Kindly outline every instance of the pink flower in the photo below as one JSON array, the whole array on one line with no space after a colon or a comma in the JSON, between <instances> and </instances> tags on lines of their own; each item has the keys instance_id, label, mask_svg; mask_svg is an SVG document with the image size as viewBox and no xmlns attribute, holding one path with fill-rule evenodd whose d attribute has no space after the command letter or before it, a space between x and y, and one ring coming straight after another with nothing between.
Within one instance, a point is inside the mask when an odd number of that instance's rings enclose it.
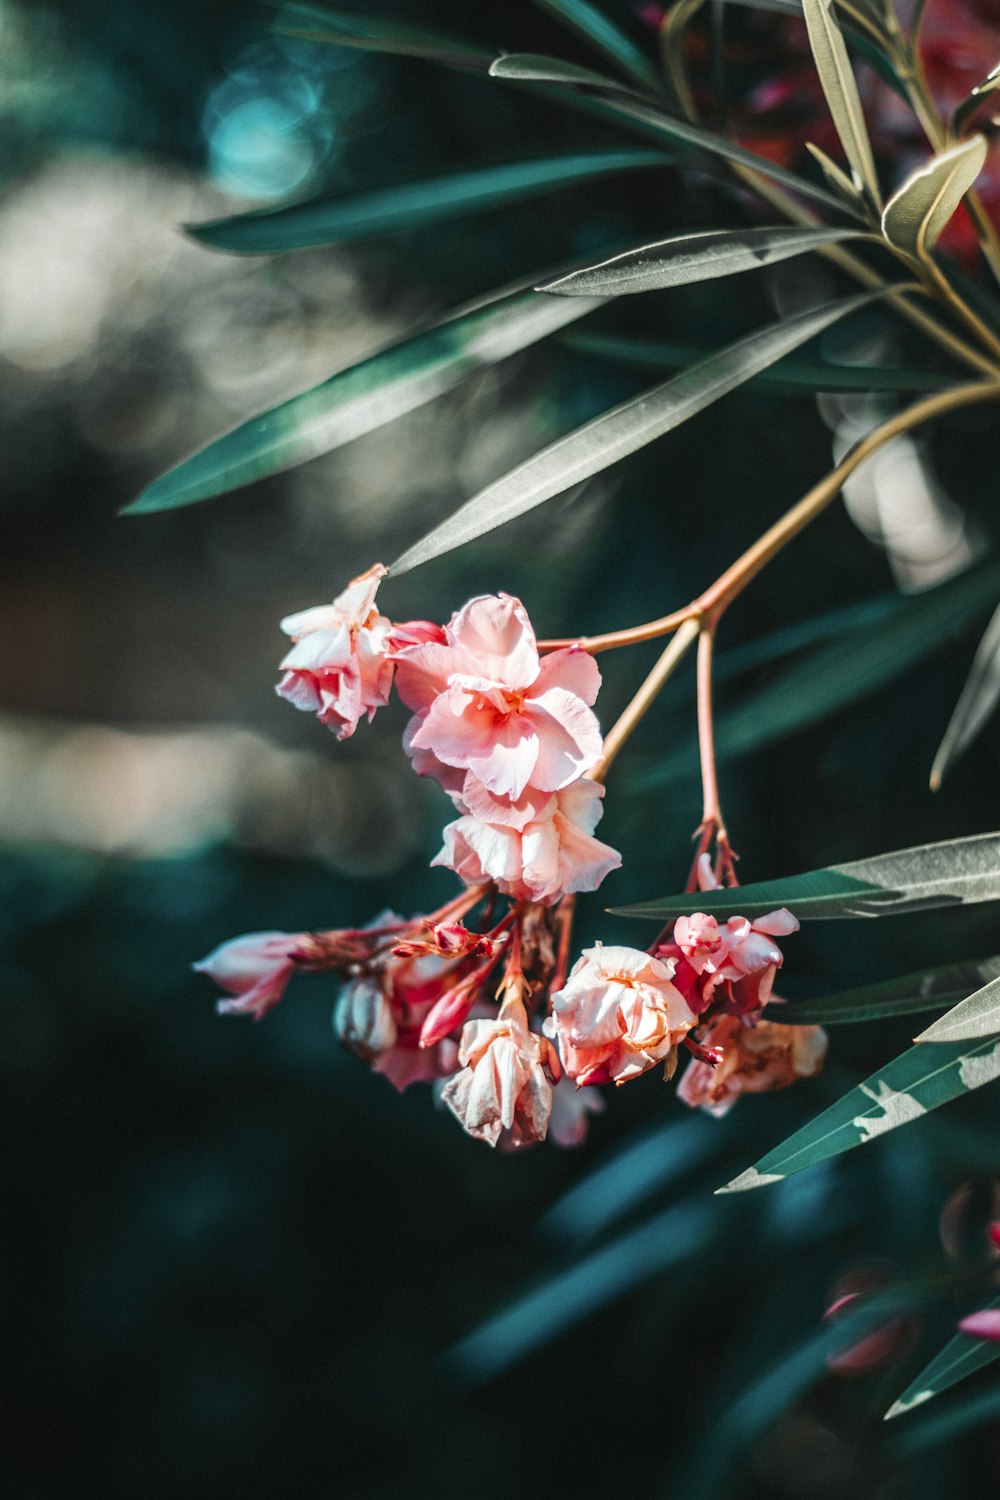
<instances>
[{"instance_id":1,"label":"pink flower","mask_svg":"<svg viewBox=\"0 0 1000 1500\"><path fill-rule=\"evenodd\" d=\"M583 953L570 974L565 987L552 996L552 1012L543 1025L545 1034L558 1043L561 1060L568 1075L579 1083L625 1082L660 1062L671 1063L676 1045L697 1019L673 981L674 961L663 962L633 948L597 945Z\"/></svg>"},{"instance_id":2,"label":"pink flower","mask_svg":"<svg viewBox=\"0 0 1000 1500\"><path fill-rule=\"evenodd\" d=\"M715 1066L699 1060L690 1062L678 1088L678 1096L691 1107L700 1107L717 1116L726 1114L740 1094L778 1090L821 1071L827 1048L826 1033L818 1026L781 1025L764 1021L747 1026L738 1015L720 1015L700 1039L701 1048L721 1051L721 1061Z\"/></svg>"},{"instance_id":3,"label":"pink flower","mask_svg":"<svg viewBox=\"0 0 1000 1500\"><path fill-rule=\"evenodd\" d=\"M401 959L390 955L376 968L344 985L334 1009L333 1029L343 1045L388 1079L400 1093L414 1083L435 1080L454 1069L454 1044L445 1044L439 1035L436 1046L422 1044L422 1029L433 1009L458 984L461 970L436 955Z\"/></svg>"},{"instance_id":4,"label":"pink flower","mask_svg":"<svg viewBox=\"0 0 1000 1500\"><path fill-rule=\"evenodd\" d=\"M207 957L191 966L198 972L205 973L234 998L218 1000L218 1014L252 1015L259 1020L277 1005L296 966L296 955L299 950L310 945L313 940L306 934L292 934L276 931L266 931L242 935L218 946Z\"/></svg>"},{"instance_id":5,"label":"pink flower","mask_svg":"<svg viewBox=\"0 0 1000 1500\"><path fill-rule=\"evenodd\" d=\"M390 652L421 642L444 639L440 628L421 620L397 627L375 609L375 596L386 569L378 563L355 580L330 605L311 608L283 619L280 626L295 643L280 665L285 674L275 691L301 710L313 712L343 740L353 734L364 713L371 719L378 708L387 704L395 671Z\"/></svg>"},{"instance_id":6,"label":"pink flower","mask_svg":"<svg viewBox=\"0 0 1000 1500\"><path fill-rule=\"evenodd\" d=\"M730 917L721 928L715 918L702 912L676 919L672 941L659 947L659 957L676 961L675 982L699 1016L715 1001L724 998L726 1010L739 1015L762 1008L771 998L775 975L784 958L773 937L798 931L799 923L791 913L783 908L751 921L741 916Z\"/></svg>"},{"instance_id":7,"label":"pink flower","mask_svg":"<svg viewBox=\"0 0 1000 1500\"><path fill-rule=\"evenodd\" d=\"M590 1115L603 1113L606 1107L604 1099L598 1089L591 1087L577 1087L567 1075L554 1085L552 1092L552 1105L547 1138L555 1144L566 1149L578 1147L587 1139Z\"/></svg>"},{"instance_id":8,"label":"pink flower","mask_svg":"<svg viewBox=\"0 0 1000 1500\"><path fill-rule=\"evenodd\" d=\"M603 744L598 724L592 710L601 676L592 657L577 647L557 650L539 659L535 636L522 603L507 595L476 597L454 616L445 629L445 644L427 643L397 652L399 694L417 716L403 741L420 774L436 776L448 790L455 786L451 771L470 771L493 794L519 799L530 785L546 793L566 787L599 760Z\"/></svg>"},{"instance_id":9,"label":"pink flower","mask_svg":"<svg viewBox=\"0 0 1000 1500\"><path fill-rule=\"evenodd\" d=\"M462 1068L446 1084L440 1096L469 1134L494 1146L502 1139L508 1147L519 1148L545 1139L552 1105L551 1077L558 1077L558 1062L547 1039L528 1029L526 1012L520 999L506 1000L496 1020L472 1020L465 1025L458 1054Z\"/></svg>"},{"instance_id":10,"label":"pink flower","mask_svg":"<svg viewBox=\"0 0 1000 1500\"><path fill-rule=\"evenodd\" d=\"M986 1308L973 1313L963 1318L958 1325L959 1331L971 1337L1000 1343L1000 1308Z\"/></svg>"},{"instance_id":11,"label":"pink flower","mask_svg":"<svg viewBox=\"0 0 1000 1500\"><path fill-rule=\"evenodd\" d=\"M453 869L470 885L493 879L501 892L517 899L548 905L571 892L596 890L609 872L621 865L621 855L591 836L601 814L602 787L584 778L551 795L529 786L516 800L494 797L469 773L458 804L464 815L444 828L444 847L431 863Z\"/></svg>"}]
</instances>

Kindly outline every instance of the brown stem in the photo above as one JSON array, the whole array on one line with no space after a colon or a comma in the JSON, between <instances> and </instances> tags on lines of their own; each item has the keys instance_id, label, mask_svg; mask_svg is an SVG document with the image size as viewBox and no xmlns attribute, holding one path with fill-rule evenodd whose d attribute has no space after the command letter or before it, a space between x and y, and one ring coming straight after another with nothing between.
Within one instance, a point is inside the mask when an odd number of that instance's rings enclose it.
<instances>
[{"instance_id":1,"label":"brown stem","mask_svg":"<svg viewBox=\"0 0 1000 1500\"><path fill-rule=\"evenodd\" d=\"M715 629L715 618L702 620L699 632L697 662L697 720L703 799L702 828L711 828L724 838L725 830L719 796L715 754L712 679Z\"/></svg>"},{"instance_id":2,"label":"brown stem","mask_svg":"<svg viewBox=\"0 0 1000 1500\"><path fill-rule=\"evenodd\" d=\"M699 623L691 617L681 623L674 638L670 641L631 701L605 738L602 759L586 774L586 778L602 784L614 758L650 707L661 689L680 663L687 651L699 634Z\"/></svg>"}]
</instances>

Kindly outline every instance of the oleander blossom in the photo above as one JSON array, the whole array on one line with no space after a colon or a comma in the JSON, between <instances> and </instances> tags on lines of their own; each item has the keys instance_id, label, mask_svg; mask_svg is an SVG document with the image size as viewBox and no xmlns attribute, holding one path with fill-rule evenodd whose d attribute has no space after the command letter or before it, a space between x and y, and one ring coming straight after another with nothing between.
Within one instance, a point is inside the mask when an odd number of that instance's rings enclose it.
<instances>
[{"instance_id":1,"label":"oleander blossom","mask_svg":"<svg viewBox=\"0 0 1000 1500\"><path fill-rule=\"evenodd\" d=\"M343 1046L370 1065L401 1093L413 1083L432 1081L452 1072L456 1064L455 1046L442 1035L429 1046L423 1039L424 1025L434 1009L460 982L465 966L434 954L401 958L390 954L371 970L350 980L342 987L334 1009L333 1028Z\"/></svg>"},{"instance_id":2,"label":"oleander blossom","mask_svg":"<svg viewBox=\"0 0 1000 1500\"><path fill-rule=\"evenodd\" d=\"M603 742L592 707L600 685L600 673L592 657L578 647L562 648L539 658L535 635L523 605L516 598L504 594L474 598L454 615L444 630L444 643L430 641L395 652L399 696L415 714L403 742L419 774L434 776L450 792L459 784L455 773L470 772L493 795L519 800L530 786L549 794L568 786L599 761Z\"/></svg>"},{"instance_id":3,"label":"oleander blossom","mask_svg":"<svg viewBox=\"0 0 1000 1500\"><path fill-rule=\"evenodd\" d=\"M221 944L203 959L191 965L195 971L206 974L232 998L217 1001L218 1014L251 1015L259 1021L281 1001L288 982L296 968L296 956L313 941L308 934L294 934L278 931L265 931L245 934Z\"/></svg>"},{"instance_id":4,"label":"oleander blossom","mask_svg":"<svg viewBox=\"0 0 1000 1500\"><path fill-rule=\"evenodd\" d=\"M544 1023L545 1034L557 1044L565 1073L578 1083L625 1082L661 1062L672 1070L678 1044L698 1019L673 981L675 961L658 959L630 947L597 945L584 951L571 972L564 987L552 996L551 1014Z\"/></svg>"},{"instance_id":5,"label":"oleander blossom","mask_svg":"<svg viewBox=\"0 0 1000 1500\"><path fill-rule=\"evenodd\" d=\"M371 720L378 708L388 703L395 670L391 652L419 642L444 639L442 630L429 622L416 621L396 626L375 608L375 596L386 569L379 563L357 578L329 605L313 607L282 619L281 628L295 644L280 663L284 675L275 690L297 708L314 713L343 740L353 734L363 715Z\"/></svg>"},{"instance_id":6,"label":"oleander blossom","mask_svg":"<svg viewBox=\"0 0 1000 1500\"><path fill-rule=\"evenodd\" d=\"M765 1092L784 1088L821 1070L827 1050L827 1035L820 1026L784 1025L763 1021L748 1025L740 1016L722 1014L699 1037L699 1045L707 1052L717 1052L722 1055L716 1065L695 1058L689 1065L678 1087L678 1096L691 1107L699 1107L718 1117L727 1113L741 1094Z\"/></svg>"},{"instance_id":7,"label":"oleander blossom","mask_svg":"<svg viewBox=\"0 0 1000 1500\"><path fill-rule=\"evenodd\" d=\"M569 893L596 890L609 872L621 866L620 853L591 836L602 813L603 787L584 778L552 794L529 787L516 799L495 797L469 772L460 797L454 797L462 816L444 828L444 845L431 864L453 869L468 885L491 879L502 893L519 900L548 905Z\"/></svg>"},{"instance_id":8,"label":"oleander blossom","mask_svg":"<svg viewBox=\"0 0 1000 1500\"><path fill-rule=\"evenodd\" d=\"M524 1006L519 998L507 998L495 1020L477 1019L465 1023L457 1056L462 1068L444 1086L440 1097L470 1135L495 1147L499 1143L514 1150L545 1139L552 1107L552 1081L559 1079L559 1062L547 1038L530 1030Z\"/></svg>"},{"instance_id":9,"label":"oleander blossom","mask_svg":"<svg viewBox=\"0 0 1000 1500\"><path fill-rule=\"evenodd\" d=\"M724 1010L737 1015L760 1010L771 999L776 972L783 965L783 954L773 939L796 932L800 923L787 909L782 908L752 920L735 915L720 926L714 917L700 912L676 919L671 942L659 946L658 956L675 962L674 981L698 1016L720 1000Z\"/></svg>"}]
</instances>

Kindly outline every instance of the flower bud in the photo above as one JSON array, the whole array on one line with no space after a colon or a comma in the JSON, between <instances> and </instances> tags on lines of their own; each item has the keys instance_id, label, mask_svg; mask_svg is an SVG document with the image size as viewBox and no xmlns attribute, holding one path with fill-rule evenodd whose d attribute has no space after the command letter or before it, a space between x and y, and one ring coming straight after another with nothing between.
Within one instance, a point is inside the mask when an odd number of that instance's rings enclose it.
<instances>
[{"instance_id":1,"label":"flower bud","mask_svg":"<svg viewBox=\"0 0 1000 1500\"><path fill-rule=\"evenodd\" d=\"M346 1048L365 1060L370 1060L392 1049L397 1039L397 1025L392 1009L379 985L369 978L360 978L350 982L342 988L334 1009L333 1024L337 1037Z\"/></svg>"}]
</instances>

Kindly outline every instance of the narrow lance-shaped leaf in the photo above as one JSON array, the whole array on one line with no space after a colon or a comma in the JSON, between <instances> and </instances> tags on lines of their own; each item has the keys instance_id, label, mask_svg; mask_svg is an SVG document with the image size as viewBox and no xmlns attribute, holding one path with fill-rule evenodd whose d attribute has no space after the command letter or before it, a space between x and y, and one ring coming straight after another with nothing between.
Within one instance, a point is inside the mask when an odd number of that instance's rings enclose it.
<instances>
[{"instance_id":1,"label":"narrow lance-shaped leaf","mask_svg":"<svg viewBox=\"0 0 1000 1500\"><path fill-rule=\"evenodd\" d=\"M1000 833L986 833L897 851L875 857L835 865L796 876L712 891L709 901L704 893L677 895L613 910L617 914L661 921L703 909L708 904L714 916L740 914L751 919L786 905L800 920L882 916L1000 899Z\"/></svg>"},{"instance_id":2,"label":"narrow lance-shaped leaf","mask_svg":"<svg viewBox=\"0 0 1000 1500\"><path fill-rule=\"evenodd\" d=\"M523 289L469 305L431 328L392 345L309 390L241 424L153 482L128 508L130 514L172 509L214 496L297 465L376 429L448 391L473 374L542 339L569 322L603 304L597 299L579 303L545 298Z\"/></svg>"},{"instance_id":3,"label":"narrow lance-shaped leaf","mask_svg":"<svg viewBox=\"0 0 1000 1500\"><path fill-rule=\"evenodd\" d=\"M674 99L684 115L690 120L696 120L697 112L688 80L685 56L688 27L705 0L675 0L662 19L659 29L659 43L664 72Z\"/></svg>"},{"instance_id":4,"label":"narrow lance-shaped leaf","mask_svg":"<svg viewBox=\"0 0 1000 1500\"><path fill-rule=\"evenodd\" d=\"M657 106L624 90L611 79L606 80L603 88L570 85L565 78L565 64L553 59L532 57L530 67L523 54L499 57L490 68L491 76L504 80L542 85L549 97L572 101L585 98L588 104L598 105L603 116L624 123L643 137L682 146L754 171L779 183L798 196L809 198L828 209L841 214L850 211L841 198L778 165L743 148L723 137L667 114ZM564 85L560 88L549 88L553 84Z\"/></svg>"},{"instance_id":5,"label":"narrow lance-shaped leaf","mask_svg":"<svg viewBox=\"0 0 1000 1500\"><path fill-rule=\"evenodd\" d=\"M956 1006L916 1038L917 1043L946 1043L970 1040L1000 1034L1000 979L995 978Z\"/></svg>"},{"instance_id":6,"label":"narrow lance-shaped leaf","mask_svg":"<svg viewBox=\"0 0 1000 1500\"><path fill-rule=\"evenodd\" d=\"M857 87L846 46L830 0L803 0L803 10L815 63L831 115L857 186L864 190L871 204L877 207L880 197L872 151Z\"/></svg>"},{"instance_id":7,"label":"narrow lance-shaped leaf","mask_svg":"<svg viewBox=\"0 0 1000 1500\"><path fill-rule=\"evenodd\" d=\"M1000 701L1000 607L994 614L979 644L967 679L934 759L930 779L931 787L936 790L941 784L946 773L978 736Z\"/></svg>"},{"instance_id":8,"label":"narrow lance-shaped leaf","mask_svg":"<svg viewBox=\"0 0 1000 1500\"><path fill-rule=\"evenodd\" d=\"M984 982L1000 979L1000 955L982 960L937 966L888 980L855 988L809 1001L797 1001L769 1007L768 1019L779 1024L835 1024L868 1021L944 1008L965 996Z\"/></svg>"},{"instance_id":9,"label":"narrow lance-shaped leaf","mask_svg":"<svg viewBox=\"0 0 1000 1500\"><path fill-rule=\"evenodd\" d=\"M655 151L600 151L508 163L417 182L410 182L335 200L318 199L187 226L187 233L210 247L243 254L275 253L353 241L369 236L422 226L516 202L539 193L625 170L664 165Z\"/></svg>"},{"instance_id":10,"label":"narrow lance-shaped leaf","mask_svg":"<svg viewBox=\"0 0 1000 1500\"><path fill-rule=\"evenodd\" d=\"M971 188L985 161L987 144L983 136L978 135L936 156L909 176L887 202L882 218L882 233L891 244L914 256L924 256L930 252L955 212L963 196Z\"/></svg>"},{"instance_id":11,"label":"narrow lance-shaped leaf","mask_svg":"<svg viewBox=\"0 0 1000 1500\"><path fill-rule=\"evenodd\" d=\"M389 570L394 573L407 571L470 541L527 512L543 502L599 472L675 428L841 318L872 300L878 293L848 298L770 325L721 350L670 381L616 407L554 443L484 489L400 557ZM561 304L565 299L544 299Z\"/></svg>"},{"instance_id":12,"label":"narrow lance-shaped leaf","mask_svg":"<svg viewBox=\"0 0 1000 1500\"><path fill-rule=\"evenodd\" d=\"M492 58L489 70L489 75L512 81L541 82L588 86L603 89L614 89L618 87L616 81L591 69L559 59L539 54L521 53L511 53Z\"/></svg>"},{"instance_id":13,"label":"narrow lance-shaped leaf","mask_svg":"<svg viewBox=\"0 0 1000 1500\"><path fill-rule=\"evenodd\" d=\"M494 52L441 31L370 16L362 16L342 6L325 4L321 7L302 4L282 4L272 30L282 35L390 55L410 56L439 63L464 71L486 72Z\"/></svg>"},{"instance_id":14,"label":"narrow lance-shaped leaf","mask_svg":"<svg viewBox=\"0 0 1000 1500\"><path fill-rule=\"evenodd\" d=\"M934 1397L1000 1357L1000 1343L974 1338L958 1332L915 1379L886 1413L886 1420L900 1416ZM991 1309L1000 1308L1000 1296L986 1305Z\"/></svg>"},{"instance_id":15,"label":"narrow lance-shaped leaf","mask_svg":"<svg viewBox=\"0 0 1000 1500\"><path fill-rule=\"evenodd\" d=\"M923 1414L919 1423L906 1424L889 1446L892 1458L908 1459L993 1421L1000 1416L1000 1383L993 1382L982 1389L977 1387L973 1394L946 1404L943 1410Z\"/></svg>"},{"instance_id":16,"label":"narrow lance-shaped leaf","mask_svg":"<svg viewBox=\"0 0 1000 1500\"><path fill-rule=\"evenodd\" d=\"M861 237L862 230L776 226L734 230L713 230L678 236L632 249L572 272L540 286L539 290L558 295L625 295L668 288L749 271L816 250L828 244Z\"/></svg>"},{"instance_id":17,"label":"narrow lance-shaped leaf","mask_svg":"<svg viewBox=\"0 0 1000 1500\"><path fill-rule=\"evenodd\" d=\"M830 187L853 208L858 208L861 200L860 192L851 179L822 149L811 142L806 142L806 148L820 167Z\"/></svg>"},{"instance_id":18,"label":"narrow lance-shaped leaf","mask_svg":"<svg viewBox=\"0 0 1000 1500\"><path fill-rule=\"evenodd\" d=\"M588 0L535 0L536 4L593 45L631 77L645 87L658 91L661 81L652 65L628 36L606 17L600 9Z\"/></svg>"},{"instance_id":19,"label":"narrow lance-shaped leaf","mask_svg":"<svg viewBox=\"0 0 1000 1500\"><path fill-rule=\"evenodd\" d=\"M973 89L967 99L960 104L953 113L951 124L951 133L955 136L960 136L971 119L986 98L1000 89L1000 64L996 65L982 83Z\"/></svg>"},{"instance_id":20,"label":"narrow lance-shaped leaf","mask_svg":"<svg viewBox=\"0 0 1000 1500\"><path fill-rule=\"evenodd\" d=\"M937 390L954 383L953 377L942 372L788 359L759 377L753 388L790 390L814 394L818 391L889 390ZM559 337L559 342L567 347L601 358L654 369L677 369L704 359L709 351L689 345L611 334L575 332Z\"/></svg>"},{"instance_id":21,"label":"narrow lance-shaped leaf","mask_svg":"<svg viewBox=\"0 0 1000 1500\"><path fill-rule=\"evenodd\" d=\"M957 631L995 599L1000 583L1000 566L996 563L970 570L900 602L891 619L859 629L802 657L749 695L716 714L716 758L719 764L761 748L870 694L942 646ZM678 733L654 769L634 779L638 788L665 784L689 774L698 762L693 738Z\"/></svg>"},{"instance_id":22,"label":"narrow lance-shaped leaf","mask_svg":"<svg viewBox=\"0 0 1000 1500\"><path fill-rule=\"evenodd\" d=\"M913 1046L868 1078L719 1191L723 1193L742 1191L778 1182L831 1157L867 1143L896 1128L920 1118L935 1109L1000 1077L1000 1040L993 1039L971 1046L966 1043L939 1047Z\"/></svg>"}]
</instances>

